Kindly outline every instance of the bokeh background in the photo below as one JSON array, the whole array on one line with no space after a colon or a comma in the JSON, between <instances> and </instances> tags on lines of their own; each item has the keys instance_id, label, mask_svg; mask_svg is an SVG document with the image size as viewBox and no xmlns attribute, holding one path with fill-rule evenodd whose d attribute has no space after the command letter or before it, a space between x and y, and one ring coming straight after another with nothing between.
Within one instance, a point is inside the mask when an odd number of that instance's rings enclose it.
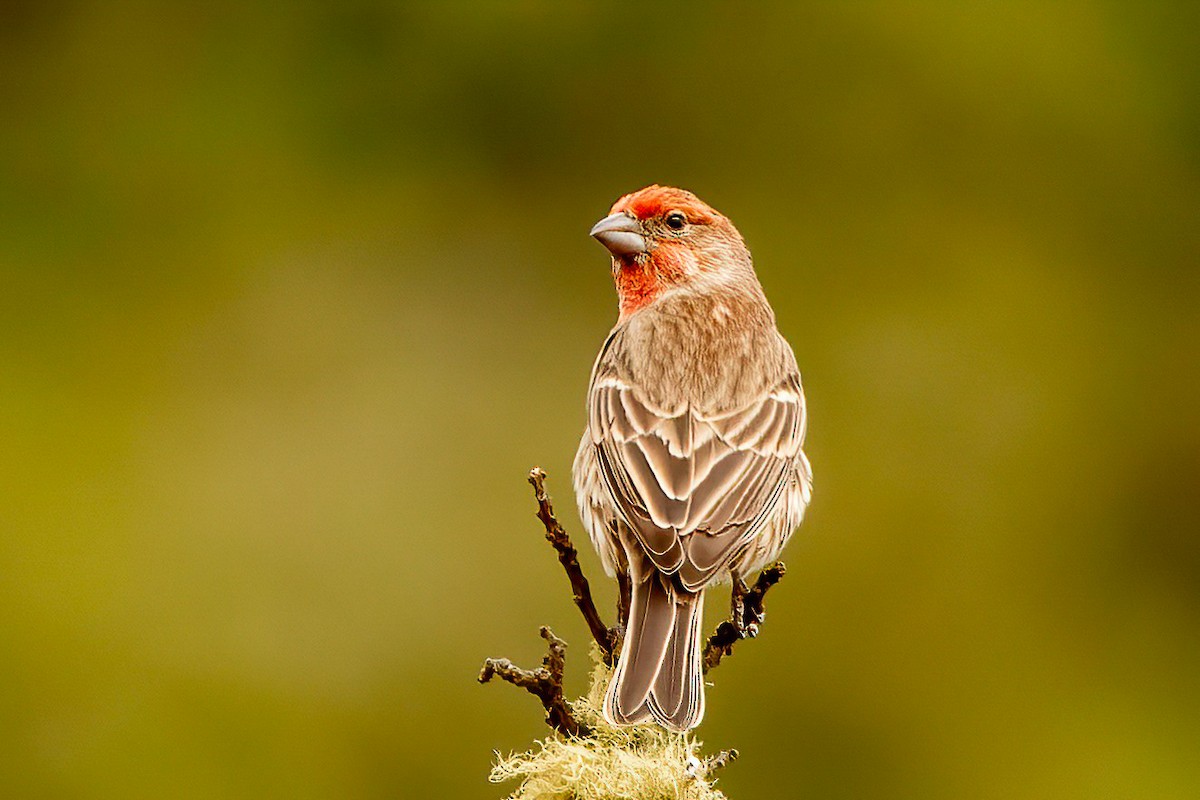
<instances>
[{"instance_id":1,"label":"bokeh background","mask_svg":"<svg viewBox=\"0 0 1200 800\"><path fill-rule=\"evenodd\" d=\"M806 376L816 503L787 554L791 574L773 595L765 633L716 671L702 738L744 754L721 780L731 798L1197 798L1200 789L1200 15L1191 2L717 4L72 2L21 2L0 6L0 795L16 798L497 798L507 790L484 782L494 750L522 749L545 732L535 700L508 686L474 684L483 657L541 658L537 626L547 622L572 642L568 689L584 690L586 633L533 515L525 471L542 464L565 521L579 535L568 479L591 361L616 313L606 256L585 234L618 195L655 181L690 187L738 223ZM590 550L583 555L606 609L613 596Z\"/></svg>"}]
</instances>

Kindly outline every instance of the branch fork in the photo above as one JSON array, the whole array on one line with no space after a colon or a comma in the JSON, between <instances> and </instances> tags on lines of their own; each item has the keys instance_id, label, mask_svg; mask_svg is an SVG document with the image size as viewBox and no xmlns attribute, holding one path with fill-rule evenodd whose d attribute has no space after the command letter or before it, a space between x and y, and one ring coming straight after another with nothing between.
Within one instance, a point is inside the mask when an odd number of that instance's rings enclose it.
<instances>
[{"instance_id":1,"label":"branch fork","mask_svg":"<svg viewBox=\"0 0 1200 800\"><path fill-rule=\"evenodd\" d=\"M628 574L618 577L617 624L612 627L606 626L597 609L588 582L579 563L577 550L556 516L545 486L546 473L536 466L528 475L537 505L537 515L545 530L545 537L554 549L571 585L573 598L608 666L613 666L618 653L629 611L630 584ZM562 682L565 665L566 643L544 625L539 633L547 643L547 653L540 668L533 670L522 669L505 658L487 658L478 678L482 684L496 677L526 690L540 699L546 711L546 721L554 730L568 737L586 737L590 732L574 715L564 696ZM756 636L765 616L764 604L767 591L781 580L787 571L783 562L776 562L761 571L753 585L748 587L738 576L734 577L730 619L722 622L707 640L703 655L705 673L719 665L723 657L730 655L736 642ZM724 751L705 763L707 770L716 771L737 757L736 751Z\"/></svg>"},{"instance_id":2,"label":"branch fork","mask_svg":"<svg viewBox=\"0 0 1200 800\"><path fill-rule=\"evenodd\" d=\"M479 683L488 683L494 676L523 688L540 699L546 711L546 723L564 735L577 737L586 736L588 732L587 728L575 718L564 696L562 684L565 662L566 642L555 635L548 626L541 626L539 633L547 643L547 652L540 669L528 670L518 667L509 660L504 658L486 660L478 678Z\"/></svg>"},{"instance_id":3,"label":"branch fork","mask_svg":"<svg viewBox=\"0 0 1200 800\"><path fill-rule=\"evenodd\" d=\"M786 565L779 560L761 570L753 587L749 587L738 577L734 577L730 619L722 622L708 639L703 654L703 668L705 673L718 666L724 656L730 655L734 644L743 639L756 637L765 618L764 602L767 591L781 580L786 573Z\"/></svg>"}]
</instances>

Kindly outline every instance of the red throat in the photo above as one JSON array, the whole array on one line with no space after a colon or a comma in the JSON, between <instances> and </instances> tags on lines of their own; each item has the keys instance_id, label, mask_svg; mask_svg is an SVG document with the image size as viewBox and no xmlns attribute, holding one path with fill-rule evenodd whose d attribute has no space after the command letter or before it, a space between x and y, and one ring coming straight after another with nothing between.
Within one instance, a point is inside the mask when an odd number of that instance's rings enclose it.
<instances>
[{"instance_id":1,"label":"red throat","mask_svg":"<svg viewBox=\"0 0 1200 800\"><path fill-rule=\"evenodd\" d=\"M681 261L682 254L677 251L675 245L663 244L656 248L652 254L640 262L620 260L614 275L619 301L619 315L622 320L651 303L665 291L682 280L687 272Z\"/></svg>"},{"instance_id":2,"label":"red throat","mask_svg":"<svg viewBox=\"0 0 1200 800\"><path fill-rule=\"evenodd\" d=\"M618 294L620 319L624 319L652 302L663 290L663 285L648 261L641 264L635 262L621 263L614 274Z\"/></svg>"}]
</instances>

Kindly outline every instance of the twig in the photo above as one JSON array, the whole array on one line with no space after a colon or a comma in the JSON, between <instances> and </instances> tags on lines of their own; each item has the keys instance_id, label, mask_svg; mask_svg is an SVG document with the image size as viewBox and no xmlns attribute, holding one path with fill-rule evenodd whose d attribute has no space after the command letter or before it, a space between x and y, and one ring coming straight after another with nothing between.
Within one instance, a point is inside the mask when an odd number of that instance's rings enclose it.
<instances>
[{"instance_id":1,"label":"twig","mask_svg":"<svg viewBox=\"0 0 1200 800\"><path fill-rule=\"evenodd\" d=\"M528 670L516 666L508 659L487 659L478 677L479 683L485 683L498 676L503 680L525 689L540 699L546 711L546 721L554 729L565 735L577 737L586 736L589 732L586 726L576 720L564 698L562 682L565 663L565 653L566 643L555 635L548 626L541 626L539 633L549 644L540 669Z\"/></svg>"},{"instance_id":2,"label":"twig","mask_svg":"<svg viewBox=\"0 0 1200 800\"><path fill-rule=\"evenodd\" d=\"M578 561L578 553L565 530L555 516L553 507L544 485L546 474L539 466L529 472L528 482L533 486L538 508L537 515L545 527L545 537L554 548L572 586L574 601L584 618L594 639L600 648L607 664L611 667L617 642L620 637L619 628L609 629L601 619L591 595L589 584Z\"/></svg>"},{"instance_id":3,"label":"twig","mask_svg":"<svg viewBox=\"0 0 1200 800\"><path fill-rule=\"evenodd\" d=\"M707 672L719 665L723 657L731 654L733 646L739 640L756 636L765 615L764 602L766 592L786 574L786 567L783 562L775 562L762 570L758 576L753 587L743 592L739 588L739 582L735 579L732 618L721 623L707 641L703 656L704 671Z\"/></svg>"},{"instance_id":4,"label":"twig","mask_svg":"<svg viewBox=\"0 0 1200 800\"><path fill-rule=\"evenodd\" d=\"M525 689L540 698L546 711L546 721L552 728L566 735L579 737L588 735L589 729L575 718L563 694L562 682L565 665L565 642L544 625L539 634L549 643L542 667L536 670L528 670L518 667L508 659L487 659L479 675L479 683L488 683L494 676ZM537 515L543 524L546 538L554 548L571 584L575 603L581 612L607 663L611 666L616 644L619 640L621 628L608 629L601 619L591 595L589 584L578 561L578 553L565 530L556 518L552 504L544 485L546 473L536 466L529 474L528 481L533 486L538 508ZM618 600L618 616L628 613L628 589Z\"/></svg>"},{"instance_id":5,"label":"twig","mask_svg":"<svg viewBox=\"0 0 1200 800\"><path fill-rule=\"evenodd\" d=\"M738 758L740 754L737 749L722 750L712 757L705 759L704 764L706 775L710 775L715 772L727 766Z\"/></svg>"}]
</instances>

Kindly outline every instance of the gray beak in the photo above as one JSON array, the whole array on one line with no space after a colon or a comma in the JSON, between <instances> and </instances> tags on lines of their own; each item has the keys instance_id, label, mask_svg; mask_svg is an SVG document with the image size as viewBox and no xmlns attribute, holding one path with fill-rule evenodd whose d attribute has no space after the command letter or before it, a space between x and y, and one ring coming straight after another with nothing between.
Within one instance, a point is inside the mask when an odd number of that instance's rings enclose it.
<instances>
[{"instance_id":1,"label":"gray beak","mask_svg":"<svg viewBox=\"0 0 1200 800\"><path fill-rule=\"evenodd\" d=\"M648 251L647 242L636 219L623 213L614 213L597 222L589 233L616 256L621 257L631 257Z\"/></svg>"}]
</instances>

